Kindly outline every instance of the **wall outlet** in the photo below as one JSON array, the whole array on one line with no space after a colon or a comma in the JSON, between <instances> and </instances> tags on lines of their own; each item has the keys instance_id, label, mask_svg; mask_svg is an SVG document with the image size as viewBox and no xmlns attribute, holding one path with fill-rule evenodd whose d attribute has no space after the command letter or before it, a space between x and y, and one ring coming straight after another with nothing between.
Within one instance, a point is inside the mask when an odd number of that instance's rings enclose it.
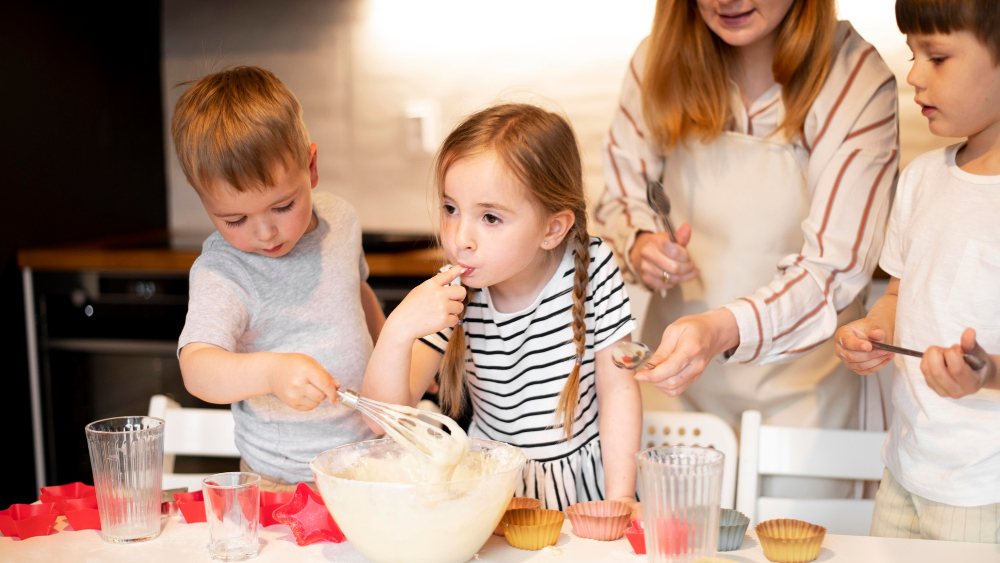
<instances>
[{"instance_id":1,"label":"wall outlet","mask_svg":"<svg viewBox=\"0 0 1000 563\"><path fill-rule=\"evenodd\" d=\"M405 141L407 148L410 152L417 153L433 154L437 149L439 141L440 106L436 100L413 100L406 103L404 114L404 127Z\"/></svg>"}]
</instances>

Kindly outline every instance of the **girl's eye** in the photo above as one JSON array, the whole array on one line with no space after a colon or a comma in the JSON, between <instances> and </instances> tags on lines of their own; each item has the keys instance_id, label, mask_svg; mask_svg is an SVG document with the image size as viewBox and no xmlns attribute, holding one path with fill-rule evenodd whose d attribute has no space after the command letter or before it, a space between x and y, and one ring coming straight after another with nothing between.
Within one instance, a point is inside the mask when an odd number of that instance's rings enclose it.
<instances>
[{"instance_id":1,"label":"girl's eye","mask_svg":"<svg viewBox=\"0 0 1000 563\"><path fill-rule=\"evenodd\" d=\"M282 207L278 208L274 208L273 210L278 213L283 213L291 210L295 204L295 200L293 200L293 201Z\"/></svg>"},{"instance_id":2,"label":"girl's eye","mask_svg":"<svg viewBox=\"0 0 1000 563\"><path fill-rule=\"evenodd\" d=\"M500 217L496 215L491 213L484 214L484 219L487 223L491 225L495 225L501 223L502 221Z\"/></svg>"},{"instance_id":3,"label":"girl's eye","mask_svg":"<svg viewBox=\"0 0 1000 563\"><path fill-rule=\"evenodd\" d=\"M446 214L451 215L457 214L457 210L455 206L451 204L444 204L443 206L443 210Z\"/></svg>"},{"instance_id":4,"label":"girl's eye","mask_svg":"<svg viewBox=\"0 0 1000 563\"><path fill-rule=\"evenodd\" d=\"M933 64L938 65L939 65L945 61L946 57L931 57L930 60Z\"/></svg>"},{"instance_id":5,"label":"girl's eye","mask_svg":"<svg viewBox=\"0 0 1000 563\"><path fill-rule=\"evenodd\" d=\"M243 224L246 220L246 216L243 217L235 221L225 221L226 225L232 228L234 228L238 227Z\"/></svg>"}]
</instances>

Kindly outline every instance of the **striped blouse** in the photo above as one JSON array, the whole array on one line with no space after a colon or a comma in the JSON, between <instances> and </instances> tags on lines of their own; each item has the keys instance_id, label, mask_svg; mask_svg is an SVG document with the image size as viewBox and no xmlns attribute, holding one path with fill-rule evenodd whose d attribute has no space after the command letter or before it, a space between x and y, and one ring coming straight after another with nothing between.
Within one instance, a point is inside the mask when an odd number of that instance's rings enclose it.
<instances>
[{"instance_id":1,"label":"striped blouse","mask_svg":"<svg viewBox=\"0 0 1000 563\"><path fill-rule=\"evenodd\" d=\"M740 346L727 360L759 364L787 360L828 340L837 326L837 317L866 287L878 262L899 165L896 79L875 50L846 22L838 23L837 52L827 78L806 119L803 134L792 141L812 199L808 216L802 223L803 244L799 253L787 256L776 265L776 278L756 291L725 306L734 313L740 330ZM627 281L637 279L627 259L638 231L661 231L645 197L647 178L661 178L665 158L645 132L640 89L647 45L644 40L635 53L623 83L619 107L604 142L604 170L606 185L595 211L603 238L611 241ZM747 108L739 101L734 102L736 118L732 131L764 138L775 131L785 116L780 85L775 85Z\"/></svg>"},{"instance_id":2,"label":"striped blouse","mask_svg":"<svg viewBox=\"0 0 1000 563\"><path fill-rule=\"evenodd\" d=\"M631 333L635 327L623 281L609 247L595 237L590 244L591 259L586 304L586 349L581 365L579 391L572 439L565 441L563 429L554 418L558 400L576 360L572 326L572 295L575 273L575 249L569 245L555 274L532 304L520 312L502 313L493 308L488 287L475 292L470 301L463 325L466 333L466 380L473 407L473 420L469 435L505 442L520 448L529 459L516 494L538 497L547 506L561 510L574 502L603 499L604 487L598 432L598 405L595 381L595 353ZM443 354L450 333L450 329L420 339Z\"/></svg>"}]
</instances>

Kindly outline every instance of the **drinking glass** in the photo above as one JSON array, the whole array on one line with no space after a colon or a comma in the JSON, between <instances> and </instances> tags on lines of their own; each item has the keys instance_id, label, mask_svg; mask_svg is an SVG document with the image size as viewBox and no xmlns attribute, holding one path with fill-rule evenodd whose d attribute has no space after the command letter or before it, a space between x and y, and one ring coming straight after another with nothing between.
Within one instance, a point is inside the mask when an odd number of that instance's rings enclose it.
<instances>
[{"instance_id":1,"label":"drinking glass","mask_svg":"<svg viewBox=\"0 0 1000 563\"><path fill-rule=\"evenodd\" d=\"M716 553L719 529L719 513L721 497L721 483L724 454L713 449L694 446L665 446L643 450L636 454L640 492L643 509L647 560L656 563L687 563Z\"/></svg>"},{"instance_id":2,"label":"drinking glass","mask_svg":"<svg viewBox=\"0 0 1000 563\"><path fill-rule=\"evenodd\" d=\"M233 472L214 475L205 479L203 485L206 514L210 536L210 557L226 561L239 561L255 557L259 550L257 532L259 521L259 494L260 476L254 473Z\"/></svg>"},{"instance_id":3,"label":"drinking glass","mask_svg":"<svg viewBox=\"0 0 1000 563\"><path fill-rule=\"evenodd\" d=\"M161 491L164 420L143 415L105 419L88 424L85 429L93 474L103 540L112 543L133 543L153 539L160 534Z\"/></svg>"}]
</instances>

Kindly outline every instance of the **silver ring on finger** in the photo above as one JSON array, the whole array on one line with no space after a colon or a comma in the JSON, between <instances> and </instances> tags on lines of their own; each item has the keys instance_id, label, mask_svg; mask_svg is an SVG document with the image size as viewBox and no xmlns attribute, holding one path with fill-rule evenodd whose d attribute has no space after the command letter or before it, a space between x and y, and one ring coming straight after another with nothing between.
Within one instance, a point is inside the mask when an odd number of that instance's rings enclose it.
<instances>
[{"instance_id":1,"label":"silver ring on finger","mask_svg":"<svg viewBox=\"0 0 1000 563\"><path fill-rule=\"evenodd\" d=\"M669 284L671 281L672 277L670 273L665 270L663 270L661 274L661 279L664 283Z\"/></svg>"}]
</instances>

